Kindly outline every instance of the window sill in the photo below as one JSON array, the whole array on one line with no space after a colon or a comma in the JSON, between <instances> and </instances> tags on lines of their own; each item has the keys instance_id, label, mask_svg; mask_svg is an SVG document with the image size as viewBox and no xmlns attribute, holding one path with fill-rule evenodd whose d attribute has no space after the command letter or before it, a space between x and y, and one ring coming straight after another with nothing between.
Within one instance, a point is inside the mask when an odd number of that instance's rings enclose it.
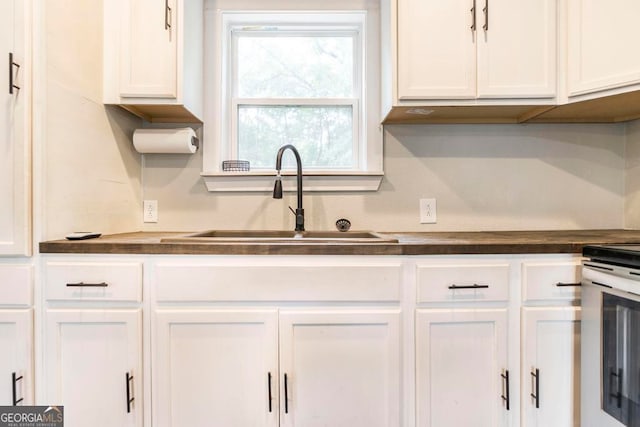
<instances>
[{"instance_id":1,"label":"window sill","mask_svg":"<svg viewBox=\"0 0 640 427\"><path fill-rule=\"evenodd\" d=\"M384 175L382 171L378 172L354 172L304 173L303 180L303 187L305 192L377 191ZM209 192L269 192L273 191L274 180L276 172L215 172L209 173L205 172L201 174ZM292 172L284 172L282 175L283 191L296 191L296 175Z\"/></svg>"}]
</instances>

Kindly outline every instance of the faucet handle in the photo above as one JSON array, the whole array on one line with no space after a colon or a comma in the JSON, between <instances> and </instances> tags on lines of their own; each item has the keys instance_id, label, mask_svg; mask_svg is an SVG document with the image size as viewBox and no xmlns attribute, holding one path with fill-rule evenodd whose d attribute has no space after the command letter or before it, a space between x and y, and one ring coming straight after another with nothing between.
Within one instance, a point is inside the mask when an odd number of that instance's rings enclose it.
<instances>
[{"instance_id":1,"label":"faucet handle","mask_svg":"<svg viewBox=\"0 0 640 427\"><path fill-rule=\"evenodd\" d=\"M296 225L295 230L297 232L301 231L305 231L304 224L304 209L295 209L295 210L289 206L290 211L294 214L295 218Z\"/></svg>"}]
</instances>

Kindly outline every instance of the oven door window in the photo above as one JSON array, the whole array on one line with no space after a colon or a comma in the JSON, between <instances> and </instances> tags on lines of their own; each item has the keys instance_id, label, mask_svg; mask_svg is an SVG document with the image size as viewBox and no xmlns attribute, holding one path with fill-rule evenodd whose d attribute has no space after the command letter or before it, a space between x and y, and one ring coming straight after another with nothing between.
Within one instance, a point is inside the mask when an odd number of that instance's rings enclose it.
<instances>
[{"instance_id":1,"label":"oven door window","mask_svg":"<svg viewBox=\"0 0 640 427\"><path fill-rule=\"evenodd\" d=\"M621 297L603 293L602 320L602 347L603 351L602 364L602 409L626 426L640 427L640 302Z\"/></svg>"}]
</instances>

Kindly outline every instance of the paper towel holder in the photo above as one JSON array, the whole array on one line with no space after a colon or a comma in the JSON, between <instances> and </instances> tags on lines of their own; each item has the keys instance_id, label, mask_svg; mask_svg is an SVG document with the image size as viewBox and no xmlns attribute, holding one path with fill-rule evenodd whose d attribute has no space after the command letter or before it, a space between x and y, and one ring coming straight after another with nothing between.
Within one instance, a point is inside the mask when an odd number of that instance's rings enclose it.
<instances>
[{"instance_id":1,"label":"paper towel holder","mask_svg":"<svg viewBox=\"0 0 640 427\"><path fill-rule=\"evenodd\" d=\"M184 128L146 128L134 130L133 137L133 141L134 149L142 154L193 154L198 151L200 144L199 138L191 127Z\"/></svg>"}]
</instances>

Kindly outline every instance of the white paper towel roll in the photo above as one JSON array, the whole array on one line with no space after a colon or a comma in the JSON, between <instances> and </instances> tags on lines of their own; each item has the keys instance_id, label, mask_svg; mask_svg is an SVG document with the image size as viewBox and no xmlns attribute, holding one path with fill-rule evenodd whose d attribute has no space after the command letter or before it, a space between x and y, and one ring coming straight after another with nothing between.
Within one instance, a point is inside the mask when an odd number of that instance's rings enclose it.
<instances>
[{"instance_id":1,"label":"white paper towel roll","mask_svg":"<svg viewBox=\"0 0 640 427\"><path fill-rule=\"evenodd\" d=\"M133 140L134 148L140 153L194 154L197 151L199 143L193 128L188 127L186 128L162 129L135 129L133 136Z\"/></svg>"}]
</instances>

